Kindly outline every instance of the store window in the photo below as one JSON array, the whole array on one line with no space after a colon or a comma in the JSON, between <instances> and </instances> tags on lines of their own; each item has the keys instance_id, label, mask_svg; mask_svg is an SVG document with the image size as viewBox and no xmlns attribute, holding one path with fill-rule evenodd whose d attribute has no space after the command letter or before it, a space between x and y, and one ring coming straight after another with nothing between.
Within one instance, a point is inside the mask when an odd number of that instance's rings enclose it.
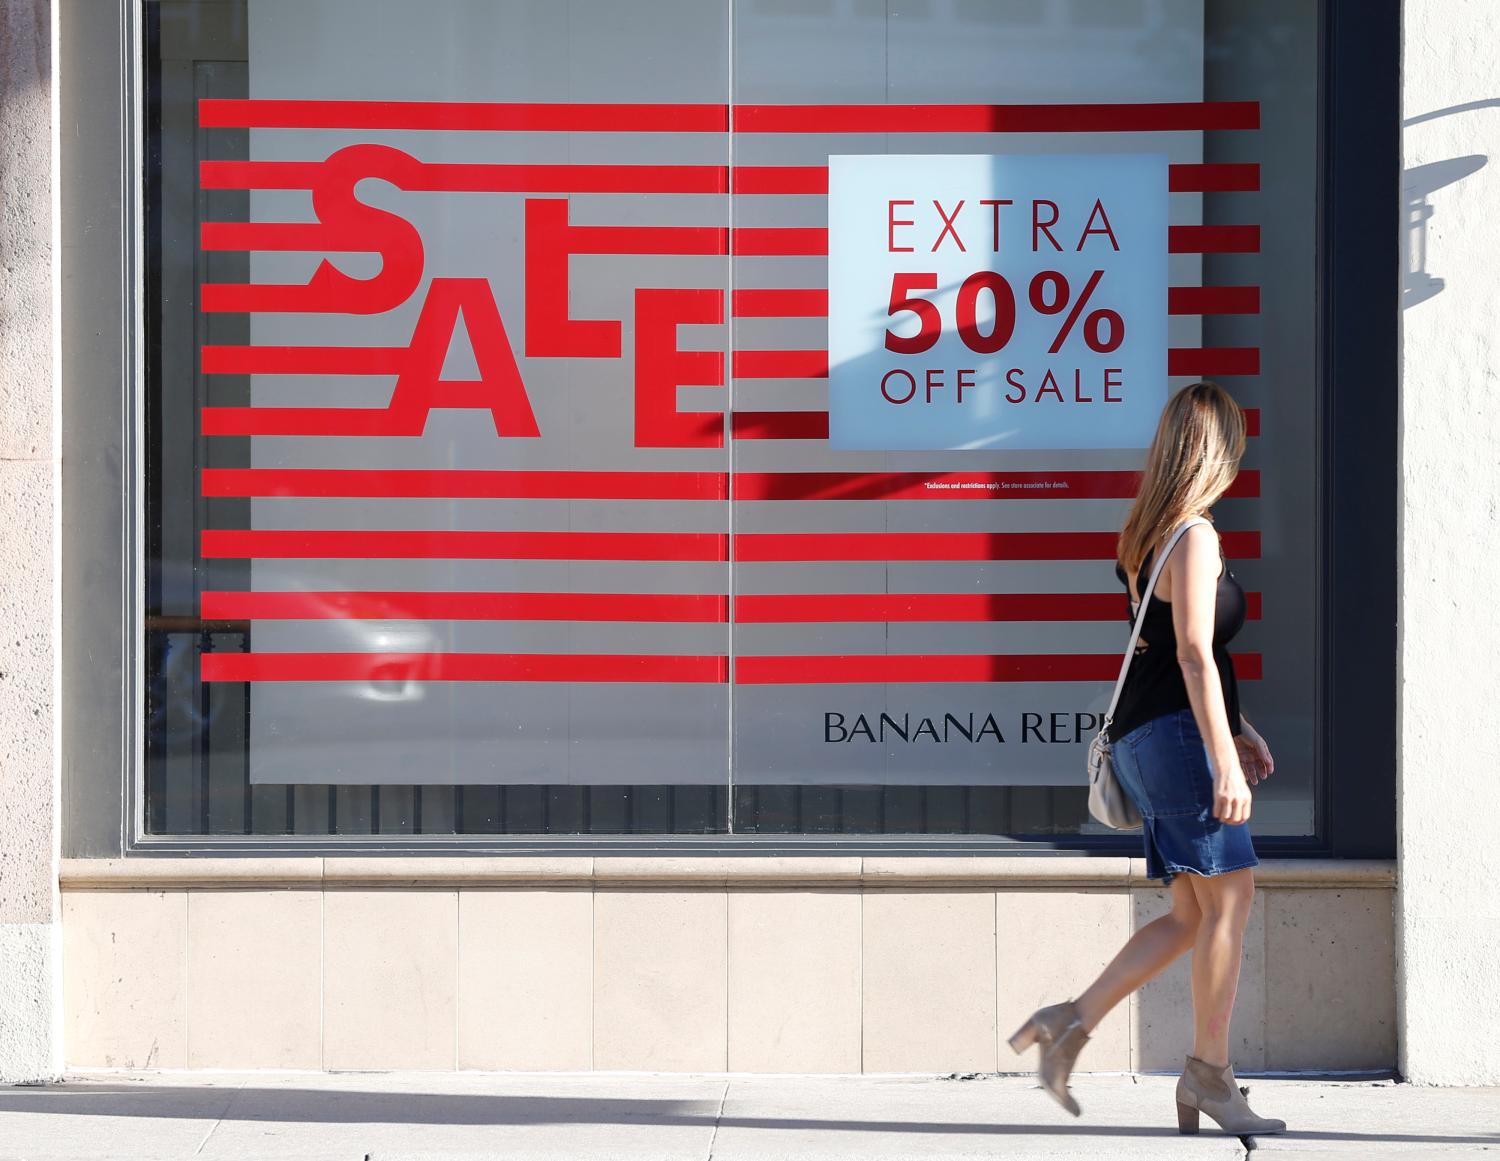
<instances>
[{"instance_id":1,"label":"store window","mask_svg":"<svg viewBox=\"0 0 1500 1161\"><path fill-rule=\"evenodd\" d=\"M1320 372L1317 343L1319 16L1316 4L1190 0L876 3L269 0L158 0L145 6L146 240L144 818L148 835L956 835L1108 841L1087 813L1082 761L1124 647L1126 600L1113 575L1113 544L1156 416L1169 391L1205 375L1224 383L1249 411L1252 437L1240 481L1214 513L1251 614L1236 644L1245 708L1277 753L1277 776L1256 794L1255 832L1288 840L1316 834L1318 819Z\"/></svg>"}]
</instances>

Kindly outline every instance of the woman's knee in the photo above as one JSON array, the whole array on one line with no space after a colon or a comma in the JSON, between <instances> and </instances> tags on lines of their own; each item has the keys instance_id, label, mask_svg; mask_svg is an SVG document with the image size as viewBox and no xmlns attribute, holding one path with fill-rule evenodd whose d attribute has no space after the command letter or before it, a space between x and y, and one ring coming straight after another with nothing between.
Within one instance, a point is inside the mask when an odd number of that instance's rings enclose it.
<instances>
[{"instance_id":1,"label":"woman's knee","mask_svg":"<svg viewBox=\"0 0 1500 1161\"><path fill-rule=\"evenodd\" d=\"M1216 876L1195 877L1194 890L1203 923L1217 926L1226 925L1244 926L1248 921L1254 898L1254 881L1249 868Z\"/></svg>"}]
</instances>

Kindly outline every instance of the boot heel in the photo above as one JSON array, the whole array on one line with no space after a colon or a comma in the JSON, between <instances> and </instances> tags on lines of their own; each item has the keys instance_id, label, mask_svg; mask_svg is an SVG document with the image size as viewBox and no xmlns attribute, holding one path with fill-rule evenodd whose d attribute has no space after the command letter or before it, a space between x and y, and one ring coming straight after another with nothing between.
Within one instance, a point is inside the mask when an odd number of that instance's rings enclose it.
<instances>
[{"instance_id":1,"label":"boot heel","mask_svg":"<svg viewBox=\"0 0 1500 1161\"><path fill-rule=\"evenodd\" d=\"M1199 1109L1195 1106L1178 1101L1176 1105L1179 1130L1180 1134L1192 1135L1199 1133Z\"/></svg>"},{"instance_id":2,"label":"boot heel","mask_svg":"<svg viewBox=\"0 0 1500 1161\"><path fill-rule=\"evenodd\" d=\"M1016 1054L1024 1052L1035 1043L1038 1037L1038 1027L1034 1019L1028 1019L1014 1035L1007 1041Z\"/></svg>"}]
</instances>

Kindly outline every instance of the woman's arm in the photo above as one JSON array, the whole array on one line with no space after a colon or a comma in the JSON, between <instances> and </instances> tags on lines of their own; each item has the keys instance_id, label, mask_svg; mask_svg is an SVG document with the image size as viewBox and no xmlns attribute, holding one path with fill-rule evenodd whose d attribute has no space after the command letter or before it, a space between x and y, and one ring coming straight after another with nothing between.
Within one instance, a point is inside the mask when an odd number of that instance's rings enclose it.
<instances>
[{"instance_id":1,"label":"woman's arm","mask_svg":"<svg viewBox=\"0 0 1500 1161\"><path fill-rule=\"evenodd\" d=\"M1225 823L1243 823L1250 817L1251 797L1225 709L1222 686L1212 652L1218 579L1221 562L1216 531L1209 525L1197 525L1187 530L1164 566L1171 575L1172 609L1178 656L1193 714L1210 756L1215 777L1214 816Z\"/></svg>"}]
</instances>

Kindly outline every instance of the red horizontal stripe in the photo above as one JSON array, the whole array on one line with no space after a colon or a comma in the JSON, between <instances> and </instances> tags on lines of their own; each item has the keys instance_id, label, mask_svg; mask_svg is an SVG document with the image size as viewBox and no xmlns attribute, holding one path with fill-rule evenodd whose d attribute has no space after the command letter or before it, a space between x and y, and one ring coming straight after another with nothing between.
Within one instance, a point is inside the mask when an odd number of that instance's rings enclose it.
<instances>
[{"instance_id":1,"label":"red horizontal stripe","mask_svg":"<svg viewBox=\"0 0 1500 1161\"><path fill-rule=\"evenodd\" d=\"M672 255L726 255L729 231L724 227L690 226L619 226L581 225L568 227L568 252L581 254ZM203 222L200 229L200 247L207 251L268 251L365 252L372 248L367 238L348 230L336 232L319 223Z\"/></svg>"},{"instance_id":2,"label":"red horizontal stripe","mask_svg":"<svg viewBox=\"0 0 1500 1161\"><path fill-rule=\"evenodd\" d=\"M1131 132L1259 129L1259 102L1206 102L1194 103L1002 105L929 104L925 105L737 105L733 107L733 131L741 133L828 133Z\"/></svg>"},{"instance_id":3,"label":"red horizontal stripe","mask_svg":"<svg viewBox=\"0 0 1500 1161\"><path fill-rule=\"evenodd\" d=\"M288 408L208 407L202 408L202 433L206 436L243 436L266 435L299 436L400 436L412 434L384 408ZM732 434L734 439L797 439L826 440L829 435L829 419L827 411L735 411L732 416ZM1260 408L1244 408L1248 437L1260 436Z\"/></svg>"},{"instance_id":4,"label":"red horizontal stripe","mask_svg":"<svg viewBox=\"0 0 1500 1161\"><path fill-rule=\"evenodd\" d=\"M401 189L416 192L499 192L656 193L721 194L727 191L728 167L704 165L609 165L587 164L548 165L415 162L411 181L403 181ZM323 163L292 161L201 161L200 186L205 189L313 189L323 175Z\"/></svg>"},{"instance_id":5,"label":"red horizontal stripe","mask_svg":"<svg viewBox=\"0 0 1500 1161\"><path fill-rule=\"evenodd\" d=\"M811 439L826 440L829 435L829 414L825 411L735 411L732 415L732 434L734 439Z\"/></svg>"},{"instance_id":6,"label":"red horizontal stripe","mask_svg":"<svg viewBox=\"0 0 1500 1161\"><path fill-rule=\"evenodd\" d=\"M408 350L398 347L249 346L207 345L201 348L201 371L205 374L298 374L321 375L399 375Z\"/></svg>"},{"instance_id":7,"label":"red horizontal stripe","mask_svg":"<svg viewBox=\"0 0 1500 1161\"><path fill-rule=\"evenodd\" d=\"M202 679L207 682L272 681L484 681L721 683L726 680L727 658L716 656L448 653L206 653L200 659Z\"/></svg>"},{"instance_id":8,"label":"red horizontal stripe","mask_svg":"<svg viewBox=\"0 0 1500 1161\"><path fill-rule=\"evenodd\" d=\"M728 253L728 229L720 227L692 226L603 226L575 225L568 228L567 245L570 253L581 254L664 255L723 255Z\"/></svg>"},{"instance_id":9,"label":"red horizontal stripe","mask_svg":"<svg viewBox=\"0 0 1500 1161\"><path fill-rule=\"evenodd\" d=\"M733 230L733 248L735 254L750 256L819 256L827 254L828 230L824 227L744 227Z\"/></svg>"},{"instance_id":10,"label":"red horizontal stripe","mask_svg":"<svg viewBox=\"0 0 1500 1161\"><path fill-rule=\"evenodd\" d=\"M1260 225L1193 226L1169 226L1168 233L1168 253L1257 253L1260 249Z\"/></svg>"},{"instance_id":11,"label":"red horizontal stripe","mask_svg":"<svg viewBox=\"0 0 1500 1161\"><path fill-rule=\"evenodd\" d=\"M740 623L940 622L1123 621L1129 600L1122 591L1111 593L803 594L739 595L734 598L734 621ZM1260 618L1259 593L1247 594L1248 619Z\"/></svg>"},{"instance_id":12,"label":"red horizontal stripe","mask_svg":"<svg viewBox=\"0 0 1500 1161\"><path fill-rule=\"evenodd\" d=\"M747 195L767 195L800 194L826 196L828 189L828 171L826 166L738 166L733 169L732 178L733 193Z\"/></svg>"},{"instance_id":13,"label":"red horizontal stripe","mask_svg":"<svg viewBox=\"0 0 1500 1161\"><path fill-rule=\"evenodd\" d=\"M624 499L633 500L721 500L727 497L727 474L712 472L504 471L448 469L203 469L201 494L214 497L239 496L478 498Z\"/></svg>"},{"instance_id":14,"label":"red horizontal stripe","mask_svg":"<svg viewBox=\"0 0 1500 1161\"><path fill-rule=\"evenodd\" d=\"M1260 314L1260 288L1256 286L1207 286L1203 287L1170 287L1168 293L1168 313L1174 315Z\"/></svg>"},{"instance_id":15,"label":"red horizontal stripe","mask_svg":"<svg viewBox=\"0 0 1500 1161\"><path fill-rule=\"evenodd\" d=\"M205 221L200 223L200 248L207 251L281 251L360 252L371 248L372 244L349 230L334 230L319 222L257 222Z\"/></svg>"},{"instance_id":16,"label":"red horizontal stripe","mask_svg":"<svg viewBox=\"0 0 1500 1161\"><path fill-rule=\"evenodd\" d=\"M740 166L734 168L732 177L733 193L750 195L799 194L826 195L828 191L826 166ZM1169 165L1169 189L1173 192L1254 192L1260 189L1260 166L1254 163L1236 164L1181 163Z\"/></svg>"},{"instance_id":17,"label":"red horizontal stripe","mask_svg":"<svg viewBox=\"0 0 1500 1161\"><path fill-rule=\"evenodd\" d=\"M311 436L334 437L413 437L421 434L411 421L384 408L272 407L204 407L201 412L201 433L206 436Z\"/></svg>"},{"instance_id":18,"label":"red horizontal stripe","mask_svg":"<svg viewBox=\"0 0 1500 1161\"><path fill-rule=\"evenodd\" d=\"M827 378L829 369L827 350L736 350L732 356L732 374L738 378Z\"/></svg>"},{"instance_id":19,"label":"red horizontal stripe","mask_svg":"<svg viewBox=\"0 0 1500 1161\"><path fill-rule=\"evenodd\" d=\"M1258 375L1260 370L1260 352L1258 347L1244 348L1171 348L1168 353L1168 374L1182 376Z\"/></svg>"},{"instance_id":20,"label":"red horizontal stripe","mask_svg":"<svg viewBox=\"0 0 1500 1161\"><path fill-rule=\"evenodd\" d=\"M736 684L826 684L1019 682L1074 681L1102 682L1115 679L1121 659L1113 653L1101 654L915 655L884 654L832 656L737 657L734 664ZM1260 654L1241 654L1234 657L1236 675L1247 680L1260 679L1261 661Z\"/></svg>"},{"instance_id":21,"label":"red horizontal stripe","mask_svg":"<svg viewBox=\"0 0 1500 1161\"><path fill-rule=\"evenodd\" d=\"M517 592L248 592L210 591L201 594L200 610L202 619L245 620L324 619L364 619L658 622L727 622L728 597L717 594L535 593Z\"/></svg>"},{"instance_id":22,"label":"red horizontal stripe","mask_svg":"<svg viewBox=\"0 0 1500 1161\"><path fill-rule=\"evenodd\" d=\"M778 318L801 317L827 317L828 293L826 289L797 289L752 289L734 290L732 297L732 312L734 317L769 317Z\"/></svg>"},{"instance_id":23,"label":"red horizontal stripe","mask_svg":"<svg viewBox=\"0 0 1500 1161\"><path fill-rule=\"evenodd\" d=\"M1117 532L898 533L743 533L734 538L734 559L739 562L866 561L1114 560ZM1261 552L1259 532L1224 532L1221 537L1226 555L1233 558L1257 558Z\"/></svg>"},{"instance_id":24,"label":"red horizontal stripe","mask_svg":"<svg viewBox=\"0 0 1500 1161\"><path fill-rule=\"evenodd\" d=\"M524 559L643 561L725 561L726 536L714 533L562 532L270 530L202 530L199 551L204 558L433 559Z\"/></svg>"},{"instance_id":25,"label":"red horizontal stripe","mask_svg":"<svg viewBox=\"0 0 1500 1161\"><path fill-rule=\"evenodd\" d=\"M1169 189L1173 192L1254 192L1260 190L1260 166L1255 163L1200 163L1196 164L1173 164L1169 166Z\"/></svg>"},{"instance_id":26,"label":"red horizontal stripe","mask_svg":"<svg viewBox=\"0 0 1500 1161\"><path fill-rule=\"evenodd\" d=\"M199 101L199 125L205 128L334 128L550 132L725 132L728 128L728 107L715 104L638 104L426 102L331 100L203 99Z\"/></svg>"},{"instance_id":27,"label":"red horizontal stripe","mask_svg":"<svg viewBox=\"0 0 1500 1161\"><path fill-rule=\"evenodd\" d=\"M1140 473L1128 471L1036 471L1032 472L946 473L838 473L832 472L776 473L737 472L732 478L733 499L746 501L821 500L983 500L1132 498L1137 492ZM1242 471L1231 486L1230 496L1259 496L1260 479L1258 470Z\"/></svg>"}]
</instances>

